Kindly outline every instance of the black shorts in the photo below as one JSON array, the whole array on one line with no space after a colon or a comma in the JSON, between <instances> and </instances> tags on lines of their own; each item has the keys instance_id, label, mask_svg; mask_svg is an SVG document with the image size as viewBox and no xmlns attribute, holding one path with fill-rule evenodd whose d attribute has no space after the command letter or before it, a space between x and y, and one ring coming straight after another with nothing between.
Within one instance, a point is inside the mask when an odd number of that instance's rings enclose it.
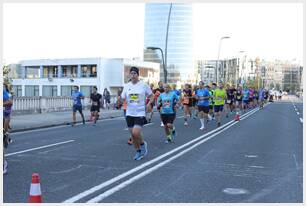
<instances>
[{"instance_id":1,"label":"black shorts","mask_svg":"<svg viewBox=\"0 0 306 206\"><path fill-rule=\"evenodd\" d=\"M222 112L223 110L223 105L214 105L214 111L217 112Z\"/></svg>"},{"instance_id":2,"label":"black shorts","mask_svg":"<svg viewBox=\"0 0 306 206\"><path fill-rule=\"evenodd\" d=\"M175 120L176 114L175 113L173 114L161 114L161 118L164 125L169 124L167 123L173 124L174 120Z\"/></svg>"},{"instance_id":3,"label":"black shorts","mask_svg":"<svg viewBox=\"0 0 306 206\"><path fill-rule=\"evenodd\" d=\"M227 104L231 105L235 102L231 99L227 99L226 101L225 99L225 104Z\"/></svg>"},{"instance_id":4,"label":"black shorts","mask_svg":"<svg viewBox=\"0 0 306 206\"><path fill-rule=\"evenodd\" d=\"M203 112L207 114L209 113L210 106L202 106L198 105L198 111L200 112L204 111Z\"/></svg>"},{"instance_id":5,"label":"black shorts","mask_svg":"<svg viewBox=\"0 0 306 206\"><path fill-rule=\"evenodd\" d=\"M126 120L128 128L132 128L136 125L140 126L141 127L145 124L146 120L146 118L144 117L140 117L126 116Z\"/></svg>"},{"instance_id":6,"label":"black shorts","mask_svg":"<svg viewBox=\"0 0 306 206\"><path fill-rule=\"evenodd\" d=\"M91 112L96 112L94 111L100 112L100 107L98 106L94 106L92 105L90 109Z\"/></svg>"},{"instance_id":7,"label":"black shorts","mask_svg":"<svg viewBox=\"0 0 306 206\"><path fill-rule=\"evenodd\" d=\"M80 105L73 105L73 112L80 111L78 112L82 113L82 106Z\"/></svg>"},{"instance_id":8,"label":"black shorts","mask_svg":"<svg viewBox=\"0 0 306 206\"><path fill-rule=\"evenodd\" d=\"M213 110L214 106L213 105L209 105L209 110Z\"/></svg>"}]
</instances>

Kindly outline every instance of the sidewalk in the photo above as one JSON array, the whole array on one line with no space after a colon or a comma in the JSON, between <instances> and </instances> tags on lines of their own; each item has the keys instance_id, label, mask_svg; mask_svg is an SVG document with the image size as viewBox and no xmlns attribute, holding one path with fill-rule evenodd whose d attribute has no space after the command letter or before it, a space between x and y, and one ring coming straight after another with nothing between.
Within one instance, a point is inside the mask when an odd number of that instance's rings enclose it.
<instances>
[{"instance_id":1,"label":"sidewalk","mask_svg":"<svg viewBox=\"0 0 306 206\"><path fill-rule=\"evenodd\" d=\"M44 128L62 125L67 125L71 123L72 121L72 111L65 111L63 112L56 112L44 113L34 114L18 115L14 116L14 114L11 118L11 124L10 124L12 128L11 133L35 129ZM99 119L105 119L123 116L123 110L111 110L104 109L100 110L100 115ZM90 117L90 110L83 110L83 113L85 117L87 123ZM77 120L77 122L81 122L81 117L79 113L77 112L76 116Z\"/></svg>"}]
</instances>

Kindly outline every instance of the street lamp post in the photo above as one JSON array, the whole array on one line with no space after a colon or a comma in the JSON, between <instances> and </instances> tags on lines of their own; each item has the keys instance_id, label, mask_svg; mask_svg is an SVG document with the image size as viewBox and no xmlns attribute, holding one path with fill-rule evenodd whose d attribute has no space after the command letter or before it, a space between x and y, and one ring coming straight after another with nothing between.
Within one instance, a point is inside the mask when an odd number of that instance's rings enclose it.
<instances>
[{"instance_id":1,"label":"street lamp post","mask_svg":"<svg viewBox=\"0 0 306 206\"><path fill-rule=\"evenodd\" d=\"M236 85L238 89L239 81L239 77L240 63L241 62L240 59L240 55L239 54L246 52L244 51L239 51L238 54L238 67L236 68L238 68L236 72Z\"/></svg>"},{"instance_id":2,"label":"street lamp post","mask_svg":"<svg viewBox=\"0 0 306 206\"><path fill-rule=\"evenodd\" d=\"M165 50L165 66L167 69L167 55L168 39L169 27L170 19L172 8L172 3L170 3L170 6L168 16L167 26L166 35ZM167 83L167 72L166 75L164 77L165 83Z\"/></svg>"},{"instance_id":3,"label":"street lamp post","mask_svg":"<svg viewBox=\"0 0 306 206\"><path fill-rule=\"evenodd\" d=\"M158 47L147 47L147 49L152 50L160 50L162 55L163 68L164 76L164 80L166 84L167 82L167 72L165 63L164 58L164 54L162 49Z\"/></svg>"},{"instance_id":4,"label":"street lamp post","mask_svg":"<svg viewBox=\"0 0 306 206\"><path fill-rule=\"evenodd\" d=\"M219 64L218 66L219 62L221 48L221 44L223 39L228 39L231 37L227 36L223 36L225 37L221 37L219 43L218 58L217 57L216 68L216 73L215 71L216 77L216 81L217 85L219 81L218 75L219 77L218 71L219 69L218 68Z\"/></svg>"}]
</instances>

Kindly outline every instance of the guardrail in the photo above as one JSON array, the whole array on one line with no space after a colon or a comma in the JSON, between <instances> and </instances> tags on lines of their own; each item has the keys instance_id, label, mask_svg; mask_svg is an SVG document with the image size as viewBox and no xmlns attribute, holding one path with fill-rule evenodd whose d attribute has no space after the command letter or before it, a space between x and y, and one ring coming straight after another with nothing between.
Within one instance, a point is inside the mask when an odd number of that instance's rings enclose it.
<instances>
[{"instance_id":1,"label":"guardrail","mask_svg":"<svg viewBox=\"0 0 306 206\"><path fill-rule=\"evenodd\" d=\"M72 110L73 101L72 101L71 97L67 96L61 96L57 97L14 97L13 100L13 114L21 114L38 113L42 113L60 111L67 111ZM83 108L90 108L90 97L86 97L80 101L82 101ZM112 95L111 98L110 108L113 108L115 103L116 103L117 99L116 95ZM102 102L102 108L103 106L103 100Z\"/></svg>"}]
</instances>

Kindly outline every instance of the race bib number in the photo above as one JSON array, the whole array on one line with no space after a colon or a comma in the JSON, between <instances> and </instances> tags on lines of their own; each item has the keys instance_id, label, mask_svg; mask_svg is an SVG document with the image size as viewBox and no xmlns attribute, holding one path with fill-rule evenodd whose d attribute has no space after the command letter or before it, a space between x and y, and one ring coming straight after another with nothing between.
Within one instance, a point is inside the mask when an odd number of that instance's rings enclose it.
<instances>
[{"instance_id":1,"label":"race bib number","mask_svg":"<svg viewBox=\"0 0 306 206\"><path fill-rule=\"evenodd\" d=\"M231 103L231 100L227 100L227 103Z\"/></svg>"},{"instance_id":2,"label":"race bib number","mask_svg":"<svg viewBox=\"0 0 306 206\"><path fill-rule=\"evenodd\" d=\"M170 108L171 106L171 101L170 100L167 100L163 101L163 107L166 108Z\"/></svg>"},{"instance_id":3,"label":"race bib number","mask_svg":"<svg viewBox=\"0 0 306 206\"><path fill-rule=\"evenodd\" d=\"M131 94L129 95L130 103L138 103L139 101L139 94Z\"/></svg>"},{"instance_id":4,"label":"race bib number","mask_svg":"<svg viewBox=\"0 0 306 206\"><path fill-rule=\"evenodd\" d=\"M98 106L98 103L97 102L93 102L93 106Z\"/></svg>"}]
</instances>

